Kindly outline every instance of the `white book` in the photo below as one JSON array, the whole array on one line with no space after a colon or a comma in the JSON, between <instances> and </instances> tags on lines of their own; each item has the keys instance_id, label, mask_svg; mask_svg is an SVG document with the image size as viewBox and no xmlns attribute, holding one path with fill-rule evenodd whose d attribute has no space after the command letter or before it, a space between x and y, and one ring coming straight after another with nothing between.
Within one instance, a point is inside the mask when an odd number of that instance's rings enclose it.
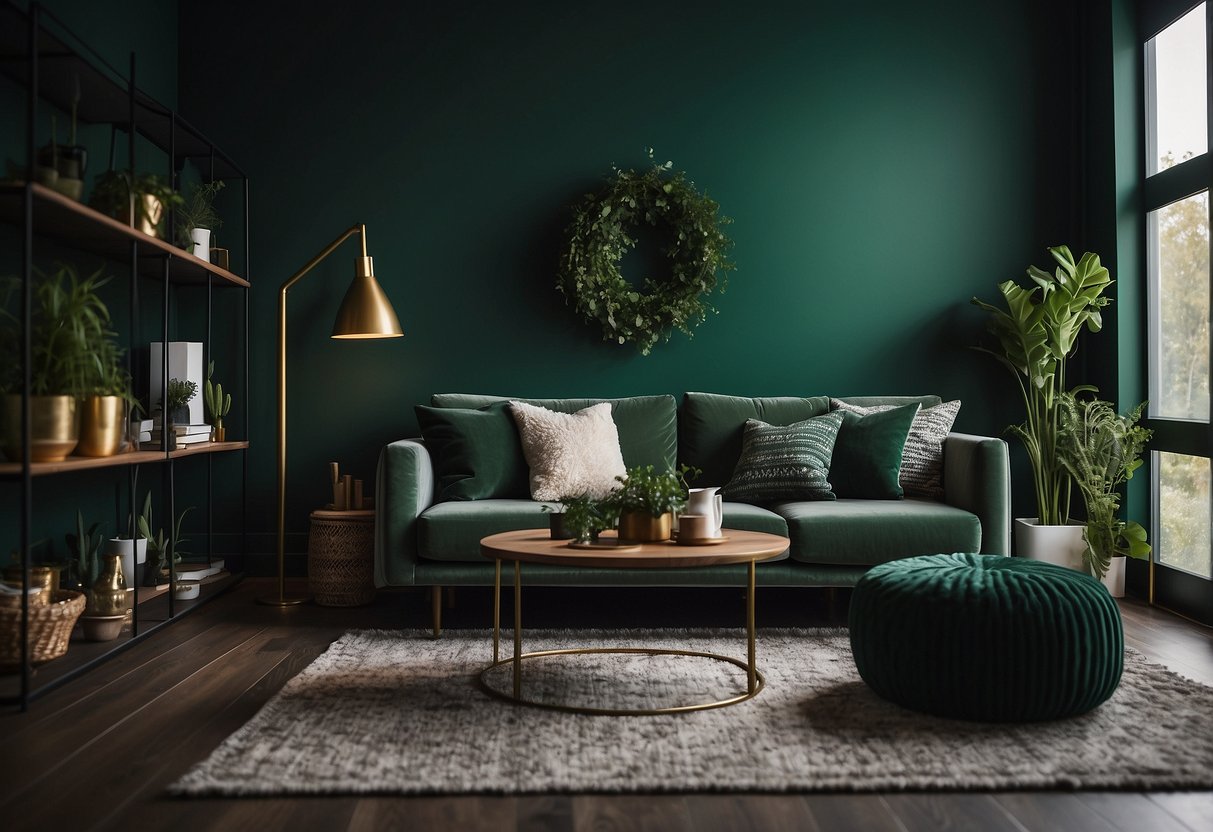
<instances>
[{"instance_id":1,"label":"white book","mask_svg":"<svg viewBox=\"0 0 1213 832\"><path fill-rule=\"evenodd\" d=\"M202 434L179 436L176 439L178 447L182 446L206 443L210 441L209 433L207 434Z\"/></svg>"},{"instance_id":2,"label":"white book","mask_svg":"<svg viewBox=\"0 0 1213 832\"><path fill-rule=\"evenodd\" d=\"M177 565L177 580L199 580L216 574L223 570L224 564L224 559L214 559L208 563L188 562Z\"/></svg>"}]
</instances>

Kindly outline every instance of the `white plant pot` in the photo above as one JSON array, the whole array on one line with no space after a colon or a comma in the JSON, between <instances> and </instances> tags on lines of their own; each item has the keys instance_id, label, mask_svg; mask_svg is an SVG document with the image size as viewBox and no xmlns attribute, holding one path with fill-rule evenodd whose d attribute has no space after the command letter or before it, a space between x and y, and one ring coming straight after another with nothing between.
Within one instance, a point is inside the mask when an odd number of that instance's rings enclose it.
<instances>
[{"instance_id":1,"label":"white plant pot","mask_svg":"<svg viewBox=\"0 0 1213 832\"><path fill-rule=\"evenodd\" d=\"M203 228L193 228L190 233L191 239L193 244L192 253L201 259L209 261L211 230Z\"/></svg>"},{"instance_id":2,"label":"white plant pot","mask_svg":"<svg viewBox=\"0 0 1213 832\"><path fill-rule=\"evenodd\" d=\"M1036 518L1015 518L1016 546L1019 556L1051 563L1073 569L1080 572L1089 573L1082 556L1087 547L1083 535L1085 524L1072 523L1068 525L1038 525Z\"/></svg>"},{"instance_id":3,"label":"white plant pot","mask_svg":"<svg viewBox=\"0 0 1213 832\"><path fill-rule=\"evenodd\" d=\"M134 587L138 581L136 566L146 562L147 541L144 537L137 540L129 539L114 538L107 541L105 545L104 554L121 556L123 574L128 587Z\"/></svg>"},{"instance_id":4,"label":"white plant pot","mask_svg":"<svg viewBox=\"0 0 1213 832\"><path fill-rule=\"evenodd\" d=\"M1119 598L1125 595L1125 566L1127 558L1123 556L1112 557L1109 569L1102 581L1112 597Z\"/></svg>"}]
</instances>

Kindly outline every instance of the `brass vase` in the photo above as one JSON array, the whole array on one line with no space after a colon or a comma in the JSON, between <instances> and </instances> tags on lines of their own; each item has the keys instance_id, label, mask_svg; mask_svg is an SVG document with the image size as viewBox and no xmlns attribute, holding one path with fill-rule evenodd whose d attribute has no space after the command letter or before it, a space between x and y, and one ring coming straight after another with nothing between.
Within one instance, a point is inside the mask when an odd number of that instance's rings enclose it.
<instances>
[{"instance_id":1,"label":"brass vase","mask_svg":"<svg viewBox=\"0 0 1213 832\"><path fill-rule=\"evenodd\" d=\"M138 202L136 228L149 236L160 237L160 224L163 218L164 211L162 201L157 197L151 194L141 193L135 195Z\"/></svg>"},{"instance_id":2,"label":"brass vase","mask_svg":"<svg viewBox=\"0 0 1213 832\"><path fill-rule=\"evenodd\" d=\"M30 396L31 422L31 462L59 462L65 460L77 445L79 434L79 410L76 398L65 395L52 396ZM15 462L21 461L21 394L7 394L4 399L3 451L8 459Z\"/></svg>"},{"instance_id":3,"label":"brass vase","mask_svg":"<svg viewBox=\"0 0 1213 832\"><path fill-rule=\"evenodd\" d=\"M126 581L122 571L120 555L109 555L104 557L105 563L104 570L90 591L88 614L96 616L104 616L123 615L129 608Z\"/></svg>"},{"instance_id":4,"label":"brass vase","mask_svg":"<svg viewBox=\"0 0 1213 832\"><path fill-rule=\"evenodd\" d=\"M618 539L637 542L658 542L670 539L672 530L672 513L666 513L656 517L644 512L636 512L626 511L620 513L618 527Z\"/></svg>"},{"instance_id":5,"label":"brass vase","mask_svg":"<svg viewBox=\"0 0 1213 832\"><path fill-rule=\"evenodd\" d=\"M120 449L126 427L126 409L125 402L120 396L88 396L81 403L79 443L75 451L80 455L92 457L107 457L116 454Z\"/></svg>"}]
</instances>

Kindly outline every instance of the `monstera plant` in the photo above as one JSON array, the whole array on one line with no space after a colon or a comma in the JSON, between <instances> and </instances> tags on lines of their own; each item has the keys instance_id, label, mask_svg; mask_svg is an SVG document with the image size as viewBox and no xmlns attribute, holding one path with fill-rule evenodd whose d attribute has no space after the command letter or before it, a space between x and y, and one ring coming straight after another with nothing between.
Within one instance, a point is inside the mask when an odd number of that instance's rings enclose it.
<instances>
[{"instance_id":1,"label":"monstera plant","mask_svg":"<svg viewBox=\"0 0 1213 832\"><path fill-rule=\"evenodd\" d=\"M1009 279L998 286L1007 308L1002 309L973 297L972 303L989 313L988 328L998 341L997 349L978 348L999 360L1015 378L1025 406L1027 420L1008 428L1023 441L1031 464L1037 507L1037 525L1065 525L1069 518L1071 479L1058 457L1059 394L1095 390L1087 385L1067 389L1066 362L1075 352L1081 331L1099 332L1102 327L1101 310L1111 301L1102 294L1114 282L1096 254L1085 252L1077 263L1067 245L1048 249L1058 266L1052 274L1031 265L1026 271L1031 284L1024 287Z\"/></svg>"}]
</instances>

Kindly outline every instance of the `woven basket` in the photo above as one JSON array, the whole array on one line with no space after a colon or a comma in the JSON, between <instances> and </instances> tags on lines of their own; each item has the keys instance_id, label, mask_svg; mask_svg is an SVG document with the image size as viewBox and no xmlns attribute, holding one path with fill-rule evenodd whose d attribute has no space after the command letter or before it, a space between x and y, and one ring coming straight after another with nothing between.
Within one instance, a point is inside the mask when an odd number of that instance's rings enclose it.
<instances>
[{"instance_id":1,"label":"woven basket","mask_svg":"<svg viewBox=\"0 0 1213 832\"><path fill-rule=\"evenodd\" d=\"M50 604L29 607L29 640L31 663L37 665L59 657L66 653L73 628L86 607L86 595L81 592L59 590L53 597ZM22 652L20 640L21 628L21 609L19 605L0 607L0 669L9 670L19 668L22 660Z\"/></svg>"},{"instance_id":2,"label":"woven basket","mask_svg":"<svg viewBox=\"0 0 1213 832\"><path fill-rule=\"evenodd\" d=\"M374 516L362 518L322 519L313 515L311 521L308 551L308 572L309 588L317 604L325 606L356 606L370 603L374 598Z\"/></svg>"}]
</instances>

